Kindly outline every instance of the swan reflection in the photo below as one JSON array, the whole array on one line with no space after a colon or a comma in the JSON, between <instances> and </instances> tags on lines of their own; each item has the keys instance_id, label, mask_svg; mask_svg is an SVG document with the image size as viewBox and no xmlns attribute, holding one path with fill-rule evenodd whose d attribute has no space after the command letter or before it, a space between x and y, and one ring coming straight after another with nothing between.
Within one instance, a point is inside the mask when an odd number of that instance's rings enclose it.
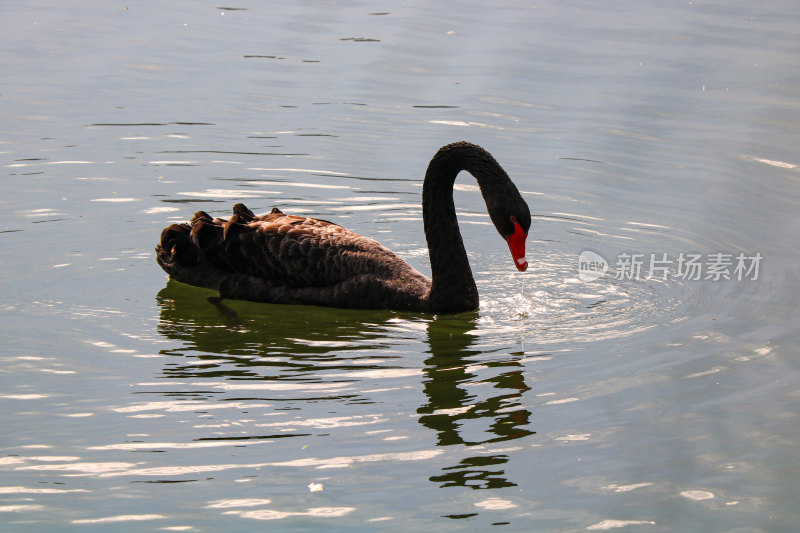
<instances>
[{"instance_id":1,"label":"swan reflection","mask_svg":"<svg viewBox=\"0 0 800 533\"><path fill-rule=\"evenodd\" d=\"M386 349L397 341L386 335L394 313L378 311L369 313L347 310L335 310L305 306L275 306L236 301L234 312L222 312L206 300L213 291L193 288L169 279L165 288L158 293L157 302L160 308L159 333L182 344L177 348L162 350L162 354L176 356L164 369L165 378L209 378L276 380L287 381L300 379L319 381L318 371L384 369L386 360L401 357ZM381 361L376 361L374 355L380 349Z\"/></svg>"},{"instance_id":2,"label":"swan reflection","mask_svg":"<svg viewBox=\"0 0 800 533\"><path fill-rule=\"evenodd\" d=\"M243 426L235 423L236 434L216 433L214 439L242 439L242 431L263 438L266 424L272 439L282 431L285 437L316 437L330 435L334 430L363 430L370 440L379 434L405 439L403 420L414 419L434 433L437 448L459 446L458 459L429 476L429 480L443 487L497 488L517 485L505 471L509 458L500 444L534 435L523 397L527 390L520 353L502 353L497 346L481 346L476 332L478 313L430 317L382 311L366 311L232 302L233 312L223 313L205 299L213 293L170 281L156 298L160 309L159 333L179 343L160 352L169 357L162 373L177 390L152 392L170 397L194 397L227 404L248 405L247 411L271 415L269 421L258 415ZM320 408L311 405L329 401L375 408L374 412L324 409L326 423L320 424ZM404 405L420 387L425 398L408 412L396 413L386 405ZM198 425L196 442L209 440ZM420 354L427 354L420 369L417 362Z\"/></svg>"},{"instance_id":3,"label":"swan reflection","mask_svg":"<svg viewBox=\"0 0 800 533\"><path fill-rule=\"evenodd\" d=\"M522 365L518 361L523 355L481 363L483 352L473 345L474 336L470 334L475 328L477 313L452 316L441 316L429 323L427 332L430 357L425 361L424 378L424 391L429 402L418 409L421 424L436 432L438 446L464 445L486 451L482 445L514 440L534 434L529 428L531 413L523 407L522 394L531 389L525 384ZM429 478L445 486L461 485L476 488L496 488L516 485L504 478L504 470L495 468L508 461L508 456L501 453L483 453L476 456L463 459L457 464L443 469L443 474ZM495 371L493 377L485 378L488 369ZM492 385L488 391L480 385Z\"/></svg>"}]
</instances>

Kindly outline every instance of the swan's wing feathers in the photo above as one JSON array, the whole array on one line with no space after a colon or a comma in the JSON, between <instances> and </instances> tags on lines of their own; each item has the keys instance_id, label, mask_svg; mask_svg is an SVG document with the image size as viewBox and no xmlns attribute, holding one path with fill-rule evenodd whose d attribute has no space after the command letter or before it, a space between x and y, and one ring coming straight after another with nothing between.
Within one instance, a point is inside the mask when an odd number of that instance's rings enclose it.
<instances>
[{"instance_id":1,"label":"swan's wing feathers","mask_svg":"<svg viewBox=\"0 0 800 533\"><path fill-rule=\"evenodd\" d=\"M421 277L401 259L375 241L327 221L285 214L276 209L267 215L256 216L242 204L238 204L229 220L214 219L204 212L196 213L190 224L174 224L163 231L160 244L156 248L158 262L173 278L191 284L246 295L248 290L273 291L279 287L294 290L341 286L359 279L388 279L400 272L408 272Z\"/></svg>"},{"instance_id":2,"label":"swan's wing feathers","mask_svg":"<svg viewBox=\"0 0 800 533\"><path fill-rule=\"evenodd\" d=\"M253 235L239 236L242 248L252 248L245 254L257 260L248 264L246 268L250 274L265 279L278 279L287 285L295 287L308 286L324 286L338 283L351 276L372 271L376 267L370 263L368 243L377 243L332 223L304 217L281 214L268 215L247 225L245 232Z\"/></svg>"},{"instance_id":3,"label":"swan's wing feathers","mask_svg":"<svg viewBox=\"0 0 800 533\"><path fill-rule=\"evenodd\" d=\"M255 217L254 213L243 204L242 203L238 203L234 205L233 210L234 215L238 217L242 222L248 222L252 221ZM278 209L276 208L272 211L274 212Z\"/></svg>"}]
</instances>

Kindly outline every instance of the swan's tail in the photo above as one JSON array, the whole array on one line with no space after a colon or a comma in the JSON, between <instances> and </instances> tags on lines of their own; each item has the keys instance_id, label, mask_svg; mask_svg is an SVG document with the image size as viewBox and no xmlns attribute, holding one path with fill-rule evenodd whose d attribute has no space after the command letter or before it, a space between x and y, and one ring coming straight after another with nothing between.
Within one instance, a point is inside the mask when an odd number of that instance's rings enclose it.
<instances>
[{"instance_id":1,"label":"swan's tail","mask_svg":"<svg viewBox=\"0 0 800 533\"><path fill-rule=\"evenodd\" d=\"M237 239L225 239L233 234L243 231L245 224L253 220L255 216L244 204L235 204L234 214L229 220L213 219L203 211L196 212L189 224L172 224L163 230L159 244L155 248L157 262L172 278L184 283L214 289L218 289L225 276L236 271L232 263L236 255L230 244Z\"/></svg>"}]
</instances>

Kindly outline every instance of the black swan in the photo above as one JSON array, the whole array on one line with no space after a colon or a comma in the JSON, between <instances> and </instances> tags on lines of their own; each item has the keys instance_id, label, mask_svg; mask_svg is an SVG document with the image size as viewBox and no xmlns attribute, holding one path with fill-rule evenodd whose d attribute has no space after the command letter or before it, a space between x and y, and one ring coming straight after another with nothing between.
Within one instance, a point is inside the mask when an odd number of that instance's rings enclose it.
<instances>
[{"instance_id":1,"label":"black swan","mask_svg":"<svg viewBox=\"0 0 800 533\"><path fill-rule=\"evenodd\" d=\"M376 241L324 220L284 214L276 208L266 215L256 216L242 204L235 204L230 220L213 219L205 212L197 211L189 224L174 224L164 229L156 249L158 264L174 279L184 283L219 290L219 299L240 299L271 303L315 305L350 308L403 310L436 313L451 313L478 309L478 295L458 225L453 199L453 185L458 173L465 169L477 179L493 224L507 242L518 271L526 270L525 242L531 223L529 208L504 170L486 150L474 144L458 142L441 148L431 160L424 179L422 201L424 228L430 255L432 280L425 276Z\"/></svg>"}]
</instances>

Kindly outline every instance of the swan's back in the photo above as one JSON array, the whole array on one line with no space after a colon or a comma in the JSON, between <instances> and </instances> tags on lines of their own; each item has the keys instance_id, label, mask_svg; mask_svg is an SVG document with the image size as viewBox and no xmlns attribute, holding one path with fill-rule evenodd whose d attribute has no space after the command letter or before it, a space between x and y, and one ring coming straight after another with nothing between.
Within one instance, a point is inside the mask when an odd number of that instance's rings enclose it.
<instances>
[{"instance_id":1,"label":"swan's back","mask_svg":"<svg viewBox=\"0 0 800 533\"><path fill-rule=\"evenodd\" d=\"M213 219L202 211L196 213L189 224L173 224L163 230L160 243L156 248L158 262L171 277L184 283L219 290L221 298L245 299L265 302L322 305L342 307L383 308L422 310L430 288L430 281L389 250L373 240L330 222L307 217L287 215L276 209L267 215L256 216L242 204L236 204L233 215L229 220Z\"/></svg>"}]
</instances>

